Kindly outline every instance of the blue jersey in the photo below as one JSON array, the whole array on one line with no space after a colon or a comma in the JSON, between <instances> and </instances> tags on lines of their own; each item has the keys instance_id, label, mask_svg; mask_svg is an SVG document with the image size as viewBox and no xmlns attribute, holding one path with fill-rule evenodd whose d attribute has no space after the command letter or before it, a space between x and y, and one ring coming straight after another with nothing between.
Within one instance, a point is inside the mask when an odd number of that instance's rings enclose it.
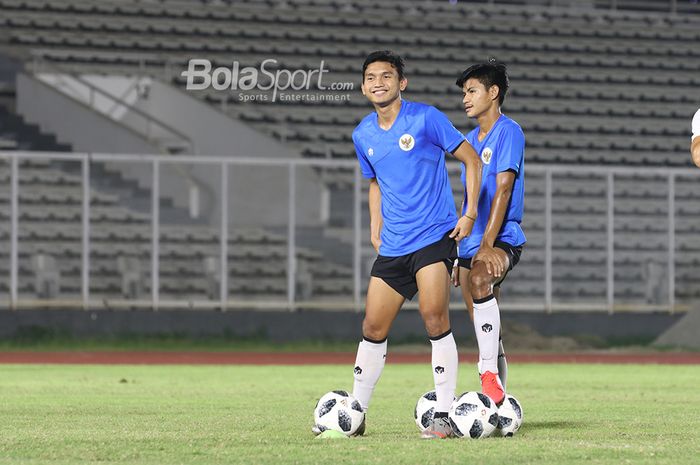
<instances>
[{"instance_id":1,"label":"blue jersey","mask_svg":"<svg viewBox=\"0 0 700 465\"><path fill-rule=\"evenodd\" d=\"M453 126L445 115L432 106L402 100L401 108L391 128L385 131L378 124L376 111L363 119L355 129L352 136L363 176L367 178L376 178L381 192L381 211L383 222L379 255L394 257L408 254L438 241L449 231L455 227L457 220L455 205L445 163L445 152L452 152L465 140L464 136Z\"/></svg>"},{"instance_id":2,"label":"blue jersey","mask_svg":"<svg viewBox=\"0 0 700 465\"><path fill-rule=\"evenodd\" d=\"M498 173L512 170L515 174L515 178L511 196L497 240L505 242L513 246L519 246L525 243L526 239L521 227L523 211L524 189L524 157L525 139L521 128L516 122L502 114L482 141L478 141L479 127L471 131L467 136L467 141L473 146L483 163L482 174L482 182L477 210L477 219L470 235L459 243L459 257L470 258L475 255L485 232L497 186L496 179ZM462 163L461 181L466 185L465 168ZM466 212L467 207L465 199L462 215Z\"/></svg>"}]
</instances>

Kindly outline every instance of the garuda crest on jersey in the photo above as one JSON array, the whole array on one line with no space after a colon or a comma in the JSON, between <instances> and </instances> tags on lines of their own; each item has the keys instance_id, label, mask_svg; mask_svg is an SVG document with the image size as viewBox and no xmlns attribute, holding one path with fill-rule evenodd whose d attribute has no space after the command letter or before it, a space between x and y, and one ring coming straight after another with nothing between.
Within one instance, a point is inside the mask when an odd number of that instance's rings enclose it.
<instances>
[{"instance_id":1,"label":"garuda crest on jersey","mask_svg":"<svg viewBox=\"0 0 700 465\"><path fill-rule=\"evenodd\" d=\"M415 144L415 140L413 136L407 133L403 135L402 135L399 140L399 147L404 151L409 151L413 148Z\"/></svg>"}]
</instances>

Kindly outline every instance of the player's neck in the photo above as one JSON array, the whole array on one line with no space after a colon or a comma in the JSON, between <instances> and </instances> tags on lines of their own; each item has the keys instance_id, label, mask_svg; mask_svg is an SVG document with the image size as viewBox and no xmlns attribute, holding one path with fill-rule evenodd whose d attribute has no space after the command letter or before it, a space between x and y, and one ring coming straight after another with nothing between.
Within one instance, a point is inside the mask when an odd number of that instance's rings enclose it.
<instances>
[{"instance_id":1,"label":"player's neck","mask_svg":"<svg viewBox=\"0 0 700 465\"><path fill-rule=\"evenodd\" d=\"M389 130L393 125L400 111L402 105L402 101L400 96L388 105L384 106L375 106L375 110L377 114L377 120L378 124L381 128L385 130Z\"/></svg>"},{"instance_id":2,"label":"player's neck","mask_svg":"<svg viewBox=\"0 0 700 465\"><path fill-rule=\"evenodd\" d=\"M495 106L490 109L478 117L477 120L480 129L479 134L480 137L487 135L501 115L500 107Z\"/></svg>"}]
</instances>

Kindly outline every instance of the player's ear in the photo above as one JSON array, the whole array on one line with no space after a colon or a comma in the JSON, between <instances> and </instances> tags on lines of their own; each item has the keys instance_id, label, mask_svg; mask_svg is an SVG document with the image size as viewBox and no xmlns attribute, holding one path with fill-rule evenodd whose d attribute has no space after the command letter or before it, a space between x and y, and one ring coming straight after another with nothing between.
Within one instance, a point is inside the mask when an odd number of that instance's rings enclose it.
<instances>
[{"instance_id":1,"label":"player's ear","mask_svg":"<svg viewBox=\"0 0 700 465\"><path fill-rule=\"evenodd\" d=\"M498 96L500 92L500 89L498 85L495 84L490 87L488 91L490 100L494 100L498 99Z\"/></svg>"},{"instance_id":2,"label":"player's ear","mask_svg":"<svg viewBox=\"0 0 700 465\"><path fill-rule=\"evenodd\" d=\"M401 79L399 83L399 87L402 92L406 89L408 81L405 77Z\"/></svg>"}]
</instances>

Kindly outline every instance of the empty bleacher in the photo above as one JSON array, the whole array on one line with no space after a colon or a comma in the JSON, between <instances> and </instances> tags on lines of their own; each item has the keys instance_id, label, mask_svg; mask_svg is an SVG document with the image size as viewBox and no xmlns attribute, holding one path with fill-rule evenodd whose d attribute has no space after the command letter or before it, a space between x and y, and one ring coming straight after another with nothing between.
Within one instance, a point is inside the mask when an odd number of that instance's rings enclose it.
<instances>
[{"instance_id":1,"label":"empty bleacher","mask_svg":"<svg viewBox=\"0 0 700 465\"><path fill-rule=\"evenodd\" d=\"M38 256L50 257L55 267L57 285L55 298L78 299L81 294L82 234L82 187L80 177L66 172L54 163L40 160L21 160L19 172L19 296L26 299L40 294L36 281L38 270L32 265ZM149 215L124 207L117 196L91 189L90 243L91 293L94 297L107 300L118 300L126 298L146 298L150 296L151 224ZM219 230L205 225L164 225L160 229L160 290L162 300L205 300L218 298L219 289L211 284L216 278L208 273L205 264L208 257L218 259L220 243ZM228 236L229 292L232 298L285 299L287 294L286 264L288 249L286 237L268 231L256 229L232 229ZM345 295L352 291L349 267L324 262L319 252L299 247L296 258L301 268L309 270L306 296ZM0 169L0 276L9 277L10 195L10 165L3 159ZM129 279L127 271L140 277L138 293L130 292L126 283ZM0 295L9 293L9 280L0 278ZM120 271L119 261L130 259L130 269Z\"/></svg>"},{"instance_id":2,"label":"empty bleacher","mask_svg":"<svg viewBox=\"0 0 700 465\"><path fill-rule=\"evenodd\" d=\"M700 53L694 45L700 37L700 15L688 5L685 15L663 14L646 8L651 2L640 2L641 12L624 11L635 3L618 2L621 12L563 1L546 7L525 2L484 3L427 1L405 2L344 2L278 1L200 2L195 9L189 2L122 2L112 5L76 0L46 2L2 0L4 49L26 58L39 48L46 59L61 63L76 72L127 73L149 72L161 75L166 67L179 86L183 83L179 73L190 57L206 57L225 67L233 58L251 67L272 56L287 68L316 66L324 59L335 81L359 83L358 67L369 50L393 47L407 58L410 85L405 97L438 105L461 127L470 126L461 112L459 92L452 84L458 73L469 64L492 54L510 65L513 90L504 110L521 123L528 135L529 159L540 162L688 165L687 157L675 156L687 147L688 120L697 105L696 89L700 82ZM301 150L307 156L353 157L352 145L347 144L352 127L369 108L356 91L348 102L313 104L238 102L235 94L218 91L201 92L201 97L226 108L229 113ZM340 119L332 128L317 124L315 116ZM408 21L413 25L408 31L403 25Z\"/></svg>"},{"instance_id":3,"label":"empty bleacher","mask_svg":"<svg viewBox=\"0 0 700 465\"><path fill-rule=\"evenodd\" d=\"M520 123L527 137L527 162L571 165L688 166L689 121L700 99L700 5L677 4L678 14L670 14L666 2L618 1L616 11L606 2L502 2L392 1L250 0L231 2L140 1L94 2L83 0L0 0L0 51L31 64L35 56L76 73L149 74L183 87L181 72L190 58L206 58L223 67L238 59L242 66L259 66L262 60L275 57L282 68L314 68L324 59L333 81L355 83L350 99L340 102L240 102L236 93L210 90L194 92L202 99L312 158L354 158L351 131L370 108L359 92L360 65L369 50L392 48L406 57L409 87L404 97L437 105L465 132L473 126L461 109L461 96L453 81L464 67L492 55L509 64L512 88L503 111ZM577 176L574 171L555 177L553 196L553 294L559 300L599 302L606 297L606 178L599 176ZM658 298L660 290L648 288L665 261L667 243L665 178L632 178L615 181L615 259L619 298L646 302ZM42 186L22 193L21 234L28 246L21 251L22 277L31 275L31 255L56 249L65 292L80 292L80 180L56 166L28 166L20 172L22 184ZM119 255L134 255L148 271L150 239L148 217L95 187L93 191L95 292L113 298L124 291L114 264ZM204 258L217 256L218 233L208 228L162 227L163 294L178 297L206 296L211 291ZM254 229L250 243L230 237L231 295L285 296L285 237ZM543 292L544 200L542 177L538 172L527 175L525 230L530 242L507 293L517 299L539 299ZM697 241L700 193L696 178L676 179L677 297L689 299L700 296L695 270L700 259ZM352 281L347 263L330 263L301 249L297 253L313 275L306 295L348 297ZM340 170L321 173L333 190L347 188L352 178ZM23 148L10 133L0 130L0 148ZM278 266L258 264L265 260L254 251L263 247ZM0 190L0 202L7 203L6 191ZM148 293L148 272L142 292ZM8 236L3 228L0 243Z\"/></svg>"}]
</instances>

